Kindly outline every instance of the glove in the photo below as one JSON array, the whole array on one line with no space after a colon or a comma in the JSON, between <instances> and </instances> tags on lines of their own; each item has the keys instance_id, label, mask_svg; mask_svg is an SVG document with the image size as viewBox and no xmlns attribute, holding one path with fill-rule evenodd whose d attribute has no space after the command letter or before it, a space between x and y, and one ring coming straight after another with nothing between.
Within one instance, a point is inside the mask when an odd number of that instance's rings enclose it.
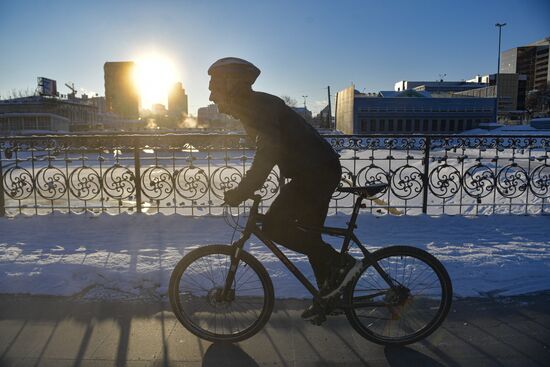
<instances>
[{"instance_id":1,"label":"glove","mask_svg":"<svg viewBox=\"0 0 550 367\"><path fill-rule=\"evenodd\" d=\"M224 192L224 200L225 204L227 204L233 207L235 207L245 200L245 199L242 194L238 188L234 188L236 189L231 189Z\"/></svg>"}]
</instances>

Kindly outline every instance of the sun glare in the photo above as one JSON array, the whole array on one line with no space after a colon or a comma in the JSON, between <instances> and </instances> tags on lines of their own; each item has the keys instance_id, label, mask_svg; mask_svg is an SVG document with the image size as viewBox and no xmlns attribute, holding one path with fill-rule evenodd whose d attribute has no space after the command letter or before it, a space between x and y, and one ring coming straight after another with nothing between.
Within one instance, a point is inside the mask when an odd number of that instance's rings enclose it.
<instances>
[{"instance_id":1,"label":"sun glare","mask_svg":"<svg viewBox=\"0 0 550 367\"><path fill-rule=\"evenodd\" d=\"M168 94L170 89L178 80L179 76L173 62L168 57L158 54L149 54L136 59L135 77L135 81L141 97L141 107L150 109L153 104L158 103L167 104Z\"/></svg>"}]
</instances>

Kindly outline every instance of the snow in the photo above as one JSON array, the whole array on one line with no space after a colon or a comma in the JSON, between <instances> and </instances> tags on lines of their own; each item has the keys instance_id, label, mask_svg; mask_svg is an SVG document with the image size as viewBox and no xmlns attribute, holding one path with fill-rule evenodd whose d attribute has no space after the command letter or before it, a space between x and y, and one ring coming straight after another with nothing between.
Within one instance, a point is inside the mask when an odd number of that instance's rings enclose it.
<instances>
[{"instance_id":1,"label":"snow","mask_svg":"<svg viewBox=\"0 0 550 367\"><path fill-rule=\"evenodd\" d=\"M17 293L71 296L84 299L160 299L165 297L171 271L184 254L199 246L218 243L229 243L234 230L227 226L222 218L213 216L193 217L177 215L117 215L65 214L55 213L47 216L0 218L0 293ZM441 260L448 270L457 297L476 296L513 295L550 289L550 216L515 216L497 215L477 217L451 216L376 216L365 213L359 216L357 235L372 249L394 245L409 245L425 249ZM259 240L252 238L245 248L260 259L272 277L277 298L309 297L306 290ZM293 262L312 279L312 273L305 256L284 250ZM326 225L345 226L348 216L339 214L329 216ZM338 248L339 238L327 237L327 241Z\"/></svg>"},{"instance_id":2,"label":"snow","mask_svg":"<svg viewBox=\"0 0 550 367\"><path fill-rule=\"evenodd\" d=\"M491 137L502 135L509 136L535 135L546 136L550 136L550 130L544 129L538 129L533 127L529 125L504 125L497 123L487 123L483 126L490 127L494 127L491 129L478 128L464 131L457 135L487 135Z\"/></svg>"}]
</instances>

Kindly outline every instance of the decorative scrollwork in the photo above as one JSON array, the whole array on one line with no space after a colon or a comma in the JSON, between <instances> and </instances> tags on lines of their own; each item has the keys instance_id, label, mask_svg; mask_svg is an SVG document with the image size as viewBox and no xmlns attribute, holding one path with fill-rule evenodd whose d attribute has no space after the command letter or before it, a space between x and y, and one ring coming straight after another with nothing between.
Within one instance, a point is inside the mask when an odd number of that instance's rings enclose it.
<instances>
[{"instance_id":1,"label":"decorative scrollwork","mask_svg":"<svg viewBox=\"0 0 550 367\"><path fill-rule=\"evenodd\" d=\"M461 184L461 176L459 171L454 167L443 163L432 170L429 175L429 187L431 192L437 197L444 199L449 199L459 192Z\"/></svg>"},{"instance_id":2,"label":"decorative scrollwork","mask_svg":"<svg viewBox=\"0 0 550 367\"><path fill-rule=\"evenodd\" d=\"M389 178L387 173L380 167L376 165L371 163L371 164L363 168L357 173L356 180L356 186L364 186L383 183L385 184L389 184ZM388 188L379 193L372 198L379 198L385 194Z\"/></svg>"},{"instance_id":3,"label":"decorative scrollwork","mask_svg":"<svg viewBox=\"0 0 550 367\"><path fill-rule=\"evenodd\" d=\"M97 171L92 168L85 166L76 169L71 172L68 179L70 192L77 198L81 200L88 201L93 199L98 196L101 191L101 179Z\"/></svg>"},{"instance_id":4,"label":"decorative scrollwork","mask_svg":"<svg viewBox=\"0 0 550 367\"><path fill-rule=\"evenodd\" d=\"M397 143L398 143L397 139L393 138L386 138L388 139L384 139L384 147L388 149L394 149L397 147Z\"/></svg>"},{"instance_id":5,"label":"decorative scrollwork","mask_svg":"<svg viewBox=\"0 0 550 367\"><path fill-rule=\"evenodd\" d=\"M163 167L156 166L152 166L143 171L141 178L141 188L144 195L153 200L164 200L173 192L174 188L171 173Z\"/></svg>"},{"instance_id":6,"label":"decorative scrollwork","mask_svg":"<svg viewBox=\"0 0 550 367\"><path fill-rule=\"evenodd\" d=\"M224 166L218 168L211 174L210 181L210 186L213 194L217 197L223 200L223 195L225 191L237 187L242 178L242 175L240 171L234 167L230 166Z\"/></svg>"},{"instance_id":7,"label":"decorative scrollwork","mask_svg":"<svg viewBox=\"0 0 550 367\"><path fill-rule=\"evenodd\" d=\"M410 150L410 149L414 149L417 145L418 144L417 139L413 138L404 138L400 140L400 145L401 149Z\"/></svg>"},{"instance_id":8,"label":"decorative scrollwork","mask_svg":"<svg viewBox=\"0 0 550 367\"><path fill-rule=\"evenodd\" d=\"M373 138L371 139L367 139L366 146L366 148L374 150L379 149L382 143L380 139L378 138Z\"/></svg>"},{"instance_id":9,"label":"decorative scrollwork","mask_svg":"<svg viewBox=\"0 0 550 367\"><path fill-rule=\"evenodd\" d=\"M480 199L490 194L494 190L495 182L495 177L493 171L487 166L480 163L472 166L464 173L463 180L463 186L466 193L473 198Z\"/></svg>"},{"instance_id":10,"label":"decorative scrollwork","mask_svg":"<svg viewBox=\"0 0 550 367\"><path fill-rule=\"evenodd\" d=\"M499 172L496 178L497 190L503 196L509 198L515 198L520 196L526 192L529 184L529 178L527 172L521 167L516 164L512 164L502 168Z\"/></svg>"},{"instance_id":11,"label":"decorative scrollwork","mask_svg":"<svg viewBox=\"0 0 550 367\"><path fill-rule=\"evenodd\" d=\"M479 137L472 137L465 139L464 144L465 142L465 148L478 149L480 149L482 146L482 139Z\"/></svg>"},{"instance_id":12,"label":"decorative scrollwork","mask_svg":"<svg viewBox=\"0 0 550 367\"><path fill-rule=\"evenodd\" d=\"M184 198L190 200L197 200L203 197L208 191L208 184L209 180L205 171L201 168L193 166L188 166L180 170L176 170L174 174L174 185L178 194Z\"/></svg>"},{"instance_id":13,"label":"decorative scrollwork","mask_svg":"<svg viewBox=\"0 0 550 367\"><path fill-rule=\"evenodd\" d=\"M118 164L115 164L106 171L103 176L103 186L104 190L109 197L120 200L128 198L135 193L135 176L131 170Z\"/></svg>"},{"instance_id":14,"label":"decorative scrollwork","mask_svg":"<svg viewBox=\"0 0 550 367\"><path fill-rule=\"evenodd\" d=\"M488 149L494 149L498 147L499 142L500 140L501 142L502 138L494 137L490 137L492 138L485 138L481 139L482 145L483 148Z\"/></svg>"},{"instance_id":15,"label":"decorative scrollwork","mask_svg":"<svg viewBox=\"0 0 550 367\"><path fill-rule=\"evenodd\" d=\"M273 170L272 170L265 181L261 188L258 190L260 195L261 195L263 200L268 200L272 198L276 195L279 190L279 175Z\"/></svg>"},{"instance_id":16,"label":"decorative scrollwork","mask_svg":"<svg viewBox=\"0 0 550 367\"><path fill-rule=\"evenodd\" d=\"M338 137L336 138L332 138L330 139L330 143L333 148L338 151L346 148L344 144L345 142L343 138Z\"/></svg>"},{"instance_id":17,"label":"decorative scrollwork","mask_svg":"<svg viewBox=\"0 0 550 367\"><path fill-rule=\"evenodd\" d=\"M347 148L350 149L356 150L360 150L362 147L362 138L358 137L352 137L347 140L348 142Z\"/></svg>"},{"instance_id":18,"label":"decorative scrollwork","mask_svg":"<svg viewBox=\"0 0 550 367\"><path fill-rule=\"evenodd\" d=\"M38 194L45 199L52 200L60 199L67 191L68 186L66 177L60 169L52 166L48 166L41 169L36 173L35 180L35 186Z\"/></svg>"},{"instance_id":19,"label":"decorative scrollwork","mask_svg":"<svg viewBox=\"0 0 550 367\"><path fill-rule=\"evenodd\" d=\"M430 143L431 149L438 150L446 148L445 144L447 143L443 137L433 137Z\"/></svg>"},{"instance_id":20,"label":"decorative scrollwork","mask_svg":"<svg viewBox=\"0 0 550 367\"><path fill-rule=\"evenodd\" d=\"M398 168L391 177L391 190L397 197L404 200L408 200L416 197L423 191L423 176L419 169L410 165L405 165Z\"/></svg>"},{"instance_id":21,"label":"decorative scrollwork","mask_svg":"<svg viewBox=\"0 0 550 367\"><path fill-rule=\"evenodd\" d=\"M540 198L550 198L550 164L544 164L535 168L531 173L530 182L530 186L532 193L536 196Z\"/></svg>"},{"instance_id":22,"label":"decorative scrollwork","mask_svg":"<svg viewBox=\"0 0 550 367\"><path fill-rule=\"evenodd\" d=\"M28 198L32 193L34 189L34 183L33 178L30 172L24 168L18 166L14 166L4 172L4 178L3 176L4 186L4 190L7 195L13 199L18 200L22 200Z\"/></svg>"},{"instance_id":23,"label":"decorative scrollwork","mask_svg":"<svg viewBox=\"0 0 550 367\"><path fill-rule=\"evenodd\" d=\"M0 182L8 214L19 212L13 208L38 208L45 200L56 200L51 210L78 209L95 209L101 205L100 200L118 199L118 203L111 203L104 208L130 210L122 199L133 199L139 186L144 199L158 200L157 207L161 212L174 204L183 212L194 206L216 206L226 190L237 187L243 176L243 170L253 156L253 141L241 135L207 134L131 135L87 135L7 137L0 139L0 163L3 175ZM337 150L343 150L340 187L386 183L390 187L376 197L387 197L388 204L397 207L401 205L417 209L421 206L439 210L441 205L472 206L472 198L489 206L501 205L503 197L511 203L509 212L514 212L520 206L535 206L541 204L541 212L547 212L550 195L550 138L537 135L514 136L464 135L341 135L323 136ZM280 190L280 174L274 169L259 190L264 200L273 199ZM353 195L336 191L333 196L332 208L349 207ZM132 154L143 149L154 150L157 163L152 163L150 155ZM135 167L140 163L132 161L137 157L144 165L137 183ZM445 203L445 199L453 199L453 203ZM421 162L428 163L429 167L421 166Z\"/></svg>"},{"instance_id":24,"label":"decorative scrollwork","mask_svg":"<svg viewBox=\"0 0 550 367\"><path fill-rule=\"evenodd\" d=\"M342 167L342 172L340 181L338 186L339 188L344 187L350 187L354 186L354 179L353 174L348 168L344 167ZM340 192L337 190L332 194L332 199L336 200L340 200L352 194L348 193Z\"/></svg>"},{"instance_id":25,"label":"decorative scrollwork","mask_svg":"<svg viewBox=\"0 0 550 367\"><path fill-rule=\"evenodd\" d=\"M454 137L448 137L444 139L444 148L447 150L455 150L461 148L463 145L463 139Z\"/></svg>"}]
</instances>

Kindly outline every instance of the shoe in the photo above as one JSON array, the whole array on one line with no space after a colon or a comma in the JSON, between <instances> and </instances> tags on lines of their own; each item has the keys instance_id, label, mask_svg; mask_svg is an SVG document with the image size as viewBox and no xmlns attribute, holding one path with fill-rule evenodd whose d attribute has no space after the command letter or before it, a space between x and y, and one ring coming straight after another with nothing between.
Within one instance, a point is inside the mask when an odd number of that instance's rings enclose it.
<instances>
[{"instance_id":1,"label":"shoe","mask_svg":"<svg viewBox=\"0 0 550 367\"><path fill-rule=\"evenodd\" d=\"M342 313L342 309L338 309L340 298L334 297L334 298L327 300L326 304L325 304L324 308L317 303L313 303L302 312L301 317L306 320L317 316L326 315L337 315Z\"/></svg>"},{"instance_id":2,"label":"shoe","mask_svg":"<svg viewBox=\"0 0 550 367\"><path fill-rule=\"evenodd\" d=\"M320 306L316 303L313 303L302 312L301 317L301 318L305 319L309 319L320 314L322 310Z\"/></svg>"},{"instance_id":3,"label":"shoe","mask_svg":"<svg viewBox=\"0 0 550 367\"><path fill-rule=\"evenodd\" d=\"M362 261L356 261L350 254L346 254L342 264L335 265L331 270L330 280L326 287L321 292L321 297L324 299L329 299L341 293L344 289L360 272L362 268Z\"/></svg>"},{"instance_id":4,"label":"shoe","mask_svg":"<svg viewBox=\"0 0 550 367\"><path fill-rule=\"evenodd\" d=\"M320 314L308 320L312 324L318 326L322 325L326 320L327 320L325 315L324 314Z\"/></svg>"}]
</instances>

